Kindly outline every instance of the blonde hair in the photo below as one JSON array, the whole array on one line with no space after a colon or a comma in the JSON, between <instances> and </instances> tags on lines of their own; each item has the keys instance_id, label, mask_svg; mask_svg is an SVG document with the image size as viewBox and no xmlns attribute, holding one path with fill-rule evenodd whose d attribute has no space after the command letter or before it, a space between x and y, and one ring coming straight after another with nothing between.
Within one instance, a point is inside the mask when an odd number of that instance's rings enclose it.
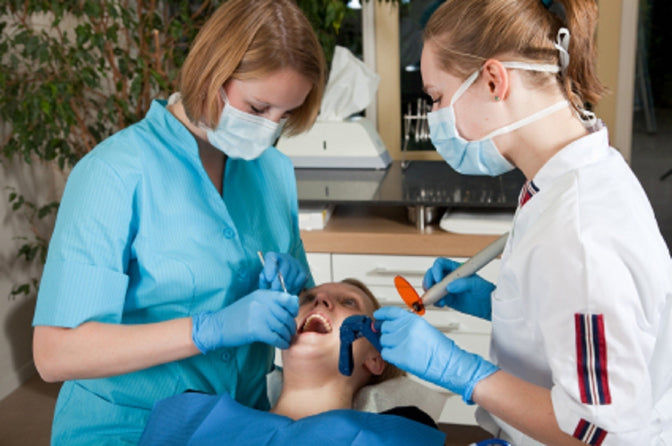
<instances>
[{"instance_id":1,"label":"blonde hair","mask_svg":"<svg viewBox=\"0 0 672 446\"><path fill-rule=\"evenodd\" d=\"M596 105L605 89L596 75L596 52L595 39L597 20L597 0L554 0L563 6L566 16L564 20L544 6L541 0L446 0L431 17L424 31L424 41L433 43L441 69L464 78L477 70L488 58L505 58L545 64L558 64L558 51L554 46L559 27L567 27L571 36L569 48L570 62L565 72L554 77L565 95L575 108L584 108L586 102ZM551 77L548 73L524 72L539 86L546 84Z\"/></svg>"},{"instance_id":2,"label":"blonde hair","mask_svg":"<svg viewBox=\"0 0 672 446\"><path fill-rule=\"evenodd\" d=\"M191 47L180 73L180 90L186 114L193 121L201 121L210 128L215 127L221 112L218 98L220 89L229 78L241 80L256 79L285 68L291 68L307 78L313 86L303 104L292 113L284 127L287 134L295 134L307 130L313 123L319 111L325 82L325 63L322 49L308 20L292 0L228 0L217 9L200 30Z\"/></svg>"},{"instance_id":3,"label":"blonde hair","mask_svg":"<svg viewBox=\"0 0 672 446\"><path fill-rule=\"evenodd\" d=\"M385 362L385 367L383 373L379 375L372 375L369 381L365 385L377 384L393 378L406 375L406 372L389 363ZM341 283L349 284L359 289L368 296L373 304L374 310L381 308L381 304L367 286L359 280L352 278L348 278L341 280Z\"/></svg>"}]
</instances>

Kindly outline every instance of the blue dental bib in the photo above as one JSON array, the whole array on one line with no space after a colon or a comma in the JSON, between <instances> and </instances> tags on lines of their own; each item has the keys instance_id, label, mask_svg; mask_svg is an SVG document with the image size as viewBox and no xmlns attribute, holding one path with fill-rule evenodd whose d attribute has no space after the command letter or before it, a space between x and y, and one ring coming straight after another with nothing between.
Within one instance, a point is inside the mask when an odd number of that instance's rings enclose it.
<instances>
[{"instance_id":1,"label":"blue dental bib","mask_svg":"<svg viewBox=\"0 0 672 446\"><path fill-rule=\"evenodd\" d=\"M297 444L318 444L322 446L338 445L389 446L414 444L433 445L444 445L445 434L437 429L397 415L380 414L349 410L334 410L301 419L296 421L284 416L245 407L235 401L228 395L208 395L197 393L187 393L161 400L155 405L139 445L246 445L263 446Z\"/></svg>"}]
</instances>

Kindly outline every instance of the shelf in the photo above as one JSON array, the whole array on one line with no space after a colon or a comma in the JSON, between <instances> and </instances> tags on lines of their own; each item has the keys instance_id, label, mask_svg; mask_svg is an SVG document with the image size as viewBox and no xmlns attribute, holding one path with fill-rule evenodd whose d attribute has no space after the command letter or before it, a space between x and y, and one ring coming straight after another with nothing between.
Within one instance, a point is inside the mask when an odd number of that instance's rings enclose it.
<instances>
[{"instance_id":1,"label":"shelf","mask_svg":"<svg viewBox=\"0 0 672 446\"><path fill-rule=\"evenodd\" d=\"M301 231L301 235L306 251L313 252L363 254L451 256L456 257L470 257L498 238L497 235L488 235L459 234L444 231L435 224L428 225L422 230L417 229L407 218L407 211L405 207L365 206L339 206L335 210L325 229L313 231Z\"/></svg>"}]
</instances>

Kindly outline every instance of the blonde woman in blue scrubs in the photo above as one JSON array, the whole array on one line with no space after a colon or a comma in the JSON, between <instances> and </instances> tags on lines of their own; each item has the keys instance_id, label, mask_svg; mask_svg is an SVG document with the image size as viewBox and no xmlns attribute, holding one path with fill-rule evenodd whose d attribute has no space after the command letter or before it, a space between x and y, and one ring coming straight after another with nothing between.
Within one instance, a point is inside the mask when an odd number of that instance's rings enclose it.
<instances>
[{"instance_id":1,"label":"blonde woman in blue scrubs","mask_svg":"<svg viewBox=\"0 0 672 446\"><path fill-rule=\"evenodd\" d=\"M310 127L319 109L325 76L322 50L307 19L291 0L229 0L215 12L199 33L182 68L180 90L167 102L156 100L143 120L103 141L74 167L65 189L49 249L34 317L34 360L41 377L48 382L65 381L56 404L51 444L136 444L155 401L189 390L229 395L246 406L268 410L264 377L273 365L274 348L287 348L296 329L294 319L299 309L297 294L312 283L299 233L295 179L291 162L271 146L282 131L295 134ZM281 271L288 292L283 292L277 273ZM256 252L266 252L264 270Z\"/></svg>"}]
</instances>

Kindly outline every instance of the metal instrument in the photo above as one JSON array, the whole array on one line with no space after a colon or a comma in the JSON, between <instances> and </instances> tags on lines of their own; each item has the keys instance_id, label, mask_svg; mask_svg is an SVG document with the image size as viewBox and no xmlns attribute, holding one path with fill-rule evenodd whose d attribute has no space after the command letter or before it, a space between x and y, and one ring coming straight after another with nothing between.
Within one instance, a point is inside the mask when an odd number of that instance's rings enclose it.
<instances>
[{"instance_id":1,"label":"metal instrument","mask_svg":"<svg viewBox=\"0 0 672 446\"><path fill-rule=\"evenodd\" d=\"M284 279L280 271L278 271L278 277L282 288L285 293L287 293L287 289L285 285ZM263 268L264 266L265 268L265 263L264 259L263 254L261 251L257 251L257 254L261 262Z\"/></svg>"},{"instance_id":2,"label":"metal instrument","mask_svg":"<svg viewBox=\"0 0 672 446\"><path fill-rule=\"evenodd\" d=\"M411 101L407 105L407 113L403 115L403 143L401 151L402 158L401 161L401 167L404 171L408 166L410 161L406 159L406 153L408 148L408 144L413 134L414 143L430 142L430 133L427 118L427 114L431 109L431 104L428 104L427 99L418 97L416 103L416 109L414 114Z\"/></svg>"}]
</instances>

